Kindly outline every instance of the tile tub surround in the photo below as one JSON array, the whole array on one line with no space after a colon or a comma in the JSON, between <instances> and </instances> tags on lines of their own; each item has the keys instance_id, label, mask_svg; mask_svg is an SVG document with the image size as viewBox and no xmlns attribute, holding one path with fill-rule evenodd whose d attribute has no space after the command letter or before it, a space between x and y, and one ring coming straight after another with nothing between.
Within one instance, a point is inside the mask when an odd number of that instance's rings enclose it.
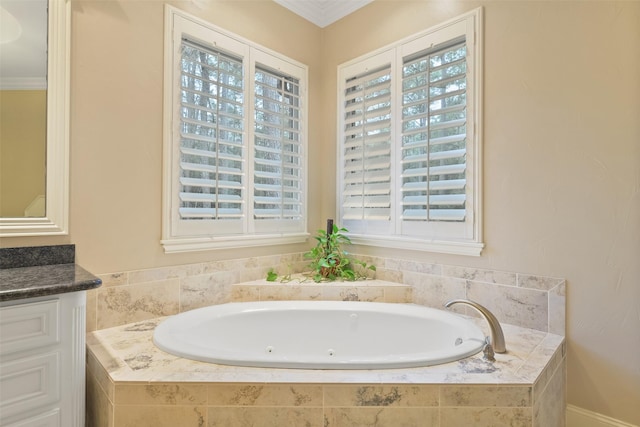
<instances>
[{"instance_id":1,"label":"tile tub surround","mask_svg":"<svg viewBox=\"0 0 640 427\"><path fill-rule=\"evenodd\" d=\"M566 362L564 338L565 280L524 274L389 259L361 257L377 267L376 280L342 283L322 283L294 280L286 283L265 281L266 272L275 266L279 274L303 272L307 264L301 254L286 255L180 266L103 275L104 287L93 293L95 332L88 335L88 425L113 427L140 426L320 426L324 427L383 426L515 426L564 427ZM153 330L162 317L206 305L235 301L298 299L315 299L410 302L441 308L445 300L464 297L474 298L491 309L503 323L509 353L496 355L497 361L490 364L479 355L456 362L424 368L360 371L329 371L246 368L202 363L174 357L155 348L151 341ZM454 311L475 316L474 311L458 306ZM478 317L473 319L487 332L486 322Z\"/></svg>"},{"instance_id":2,"label":"tile tub surround","mask_svg":"<svg viewBox=\"0 0 640 427\"><path fill-rule=\"evenodd\" d=\"M445 301L455 298L471 298L489 308L502 322L561 335L565 335L565 280L520 273L480 269L387 258L352 255L378 267L375 278L389 283L381 287L369 281L318 284L293 280L287 283L267 282L263 279L272 267L280 275L301 273L307 269L308 263L301 253L288 254L192 264L98 275L104 286L87 294L87 330L92 331L174 314L196 308L238 300L281 299L316 299L409 302L440 308ZM453 310L461 314L477 315L472 309L456 305ZM262 291L250 287L261 286Z\"/></svg>"},{"instance_id":3,"label":"tile tub surround","mask_svg":"<svg viewBox=\"0 0 640 427\"><path fill-rule=\"evenodd\" d=\"M349 371L247 368L204 363L176 357L158 350L152 343L153 329L163 318L159 318L92 332L88 335L87 394L87 426L105 427L228 426L290 426L331 427L374 426L378 427L419 426L455 427L462 426L508 426L563 427L564 422L566 362L564 336L504 324L509 353L496 355L496 362L488 362L478 355L456 362L423 368ZM484 321L473 318L480 325Z\"/></svg>"}]
</instances>

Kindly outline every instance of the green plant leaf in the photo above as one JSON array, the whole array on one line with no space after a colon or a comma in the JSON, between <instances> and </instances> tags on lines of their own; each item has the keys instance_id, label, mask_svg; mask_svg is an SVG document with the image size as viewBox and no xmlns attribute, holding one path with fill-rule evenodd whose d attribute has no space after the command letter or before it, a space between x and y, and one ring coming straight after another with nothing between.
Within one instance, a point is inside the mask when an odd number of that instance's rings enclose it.
<instances>
[{"instance_id":1,"label":"green plant leaf","mask_svg":"<svg viewBox=\"0 0 640 427\"><path fill-rule=\"evenodd\" d=\"M327 234L325 230L319 229L314 237L316 241L316 246L304 254L304 258L310 260L309 266L311 273L308 277L317 282L341 279L350 281L368 278L365 274L361 273L362 270L354 270L353 266L358 266L365 270L375 271L375 266L370 266L365 262L351 259L346 251L341 246L345 244L352 244L350 238L344 234L348 232L347 228L341 227L334 223L332 233Z\"/></svg>"},{"instance_id":2,"label":"green plant leaf","mask_svg":"<svg viewBox=\"0 0 640 427\"><path fill-rule=\"evenodd\" d=\"M269 282L273 282L277 280L278 275L273 270L269 270L267 273L267 275L266 280Z\"/></svg>"}]
</instances>

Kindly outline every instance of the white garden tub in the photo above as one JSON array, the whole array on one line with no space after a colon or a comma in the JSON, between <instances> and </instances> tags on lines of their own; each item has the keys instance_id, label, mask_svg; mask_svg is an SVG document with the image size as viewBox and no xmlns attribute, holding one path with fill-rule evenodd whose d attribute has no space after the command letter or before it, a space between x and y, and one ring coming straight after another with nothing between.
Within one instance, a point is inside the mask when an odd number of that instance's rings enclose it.
<instances>
[{"instance_id":1,"label":"white garden tub","mask_svg":"<svg viewBox=\"0 0 640 427\"><path fill-rule=\"evenodd\" d=\"M221 364L257 367L322 369L376 369L418 367L450 362L470 356L480 351L484 343L484 335L478 327L467 319L446 311L410 304L328 301L269 301L221 304L190 311L167 318L154 331L154 344L162 350L184 358Z\"/></svg>"}]
</instances>

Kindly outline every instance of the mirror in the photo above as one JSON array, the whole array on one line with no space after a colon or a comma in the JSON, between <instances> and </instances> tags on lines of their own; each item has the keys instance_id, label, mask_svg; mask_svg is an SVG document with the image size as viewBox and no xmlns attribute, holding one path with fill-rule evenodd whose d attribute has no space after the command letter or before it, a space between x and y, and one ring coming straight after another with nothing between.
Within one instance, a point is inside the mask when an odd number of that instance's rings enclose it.
<instances>
[{"instance_id":1,"label":"mirror","mask_svg":"<svg viewBox=\"0 0 640 427\"><path fill-rule=\"evenodd\" d=\"M2 58L1 78L2 130L0 137L0 152L2 167L0 178L0 236L20 236L68 234L68 182L69 42L70 1L62 0L0 0L0 11L2 22L0 33L0 54ZM4 53L8 54L17 49L24 60L27 56L26 51L30 50L36 53L24 69L16 73L10 67L15 66L15 61L5 60ZM24 22L24 17L41 19L35 23ZM29 49L19 43L27 43Z\"/></svg>"}]
</instances>

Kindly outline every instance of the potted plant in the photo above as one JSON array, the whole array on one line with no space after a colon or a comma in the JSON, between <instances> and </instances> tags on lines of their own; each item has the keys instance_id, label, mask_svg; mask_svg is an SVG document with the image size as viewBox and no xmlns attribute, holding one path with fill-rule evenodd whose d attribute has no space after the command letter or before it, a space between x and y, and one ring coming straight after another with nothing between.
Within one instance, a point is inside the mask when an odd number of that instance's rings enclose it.
<instances>
[{"instance_id":1,"label":"potted plant","mask_svg":"<svg viewBox=\"0 0 640 427\"><path fill-rule=\"evenodd\" d=\"M366 271L376 271L376 267L365 262L352 259L347 252L343 249L343 245L347 244L351 244L349 237L345 234L348 230L333 224L333 220L327 220L327 230L318 230L315 238L317 242L316 246L304 254L305 258L311 261L309 265L311 270L308 276L316 282L341 280L350 281L365 279L367 278ZM271 269L267 275L267 281L275 281L278 275Z\"/></svg>"}]
</instances>

